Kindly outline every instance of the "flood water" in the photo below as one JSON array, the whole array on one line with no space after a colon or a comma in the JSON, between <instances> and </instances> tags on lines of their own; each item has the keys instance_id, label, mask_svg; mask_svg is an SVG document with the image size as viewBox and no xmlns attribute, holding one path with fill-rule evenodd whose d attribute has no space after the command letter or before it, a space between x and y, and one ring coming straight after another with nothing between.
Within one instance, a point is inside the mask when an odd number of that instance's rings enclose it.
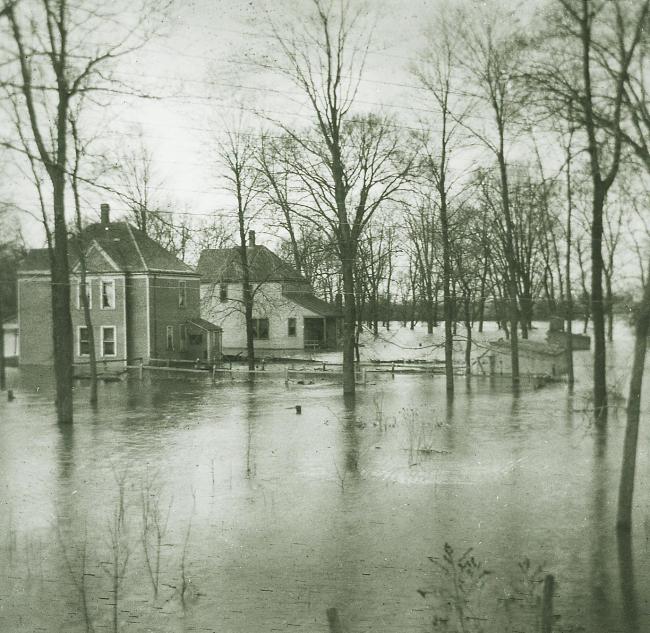
<instances>
[{"instance_id":1,"label":"flood water","mask_svg":"<svg viewBox=\"0 0 650 633\"><path fill-rule=\"evenodd\" d=\"M400 633L428 631L539 631L541 580L548 573L555 577L554 631L627 632L650 630L650 529L648 424L642 423L632 543L617 543L614 527L625 413L611 414L606 434L594 430L587 409L589 353L576 354L579 382L573 395L562 382L513 394L507 380L458 377L454 403L446 404L443 376L373 375L352 402L343 398L336 383L286 384L280 375L260 377L252 383L160 372L101 386L98 412L87 408L87 385L76 387L77 415L74 426L61 429L55 421L47 376L12 369L16 401L0 403L0 631L207 631L237 633L299 630L318 633L336 630L332 608L346 632ZM632 339L622 327L610 359L625 386ZM456 564L469 547L477 565ZM445 543L449 544L452 563L443 561ZM464 617L462 630L457 622L459 605Z\"/></svg>"}]
</instances>

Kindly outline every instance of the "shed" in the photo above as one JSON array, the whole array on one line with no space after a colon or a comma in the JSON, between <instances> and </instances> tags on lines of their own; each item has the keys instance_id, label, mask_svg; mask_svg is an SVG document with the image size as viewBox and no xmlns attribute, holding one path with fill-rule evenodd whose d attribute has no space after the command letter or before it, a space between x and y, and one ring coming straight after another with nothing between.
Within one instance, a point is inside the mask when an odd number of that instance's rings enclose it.
<instances>
[{"instance_id":1,"label":"shed","mask_svg":"<svg viewBox=\"0 0 650 633\"><path fill-rule=\"evenodd\" d=\"M518 344L519 358L519 371L521 375L558 377L568 372L568 363L566 351L563 347L540 341L519 340ZM489 343L490 374L512 375L511 354L511 340L500 339Z\"/></svg>"}]
</instances>

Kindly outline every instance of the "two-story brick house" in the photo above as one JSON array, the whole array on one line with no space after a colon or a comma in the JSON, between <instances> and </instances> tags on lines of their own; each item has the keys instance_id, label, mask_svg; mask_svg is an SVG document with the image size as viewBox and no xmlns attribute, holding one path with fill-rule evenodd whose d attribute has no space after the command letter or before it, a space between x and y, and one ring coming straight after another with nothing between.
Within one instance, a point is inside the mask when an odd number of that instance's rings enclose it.
<instances>
[{"instance_id":1,"label":"two-story brick house","mask_svg":"<svg viewBox=\"0 0 650 633\"><path fill-rule=\"evenodd\" d=\"M142 358L145 363L152 359L199 359L210 362L221 358L221 328L200 318L200 277L191 268L145 234L125 222L110 222L108 205L102 205L101 222L90 225L83 230L81 242L86 256L87 290L98 361L111 361L112 367ZM52 329L49 263L47 249L34 249L28 253L19 270L18 283L18 317L21 340L20 363L24 365L50 364L52 360ZM83 364L89 357L88 330L84 315L79 254L71 244L70 268L71 274L71 313L74 337L74 362Z\"/></svg>"},{"instance_id":2,"label":"two-story brick house","mask_svg":"<svg viewBox=\"0 0 650 633\"><path fill-rule=\"evenodd\" d=\"M316 297L310 284L292 267L263 245L255 245L255 233L250 230L247 251L251 287L253 294L253 325L256 350L276 353L310 349L335 349L338 344L341 318L341 309ZM223 327L223 354L237 354L246 350L246 332L243 300L241 254L239 247L220 249L207 249L200 254L197 270L201 277L202 315Z\"/></svg>"}]
</instances>

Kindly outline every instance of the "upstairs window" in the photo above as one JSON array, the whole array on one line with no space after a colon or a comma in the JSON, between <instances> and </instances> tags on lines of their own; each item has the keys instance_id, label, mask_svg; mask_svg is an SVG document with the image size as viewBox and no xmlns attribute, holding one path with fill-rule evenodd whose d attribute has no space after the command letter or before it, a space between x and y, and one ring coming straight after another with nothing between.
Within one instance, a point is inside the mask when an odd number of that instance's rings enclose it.
<instances>
[{"instance_id":1,"label":"upstairs window","mask_svg":"<svg viewBox=\"0 0 650 633\"><path fill-rule=\"evenodd\" d=\"M182 279L179 283L178 306L180 309L184 309L186 306L186 288L187 282Z\"/></svg>"},{"instance_id":2,"label":"upstairs window","mask_svg":"<svg viewBox=\"0 0 650 633\"><path fill-rule=\"evenodd\" d=\"M86 279L85 290L89 308L92 308L92 284L91 280ZM84 286L80 280L78 285L77 304L78 309L84 309L83 300L83 294Z\"/></svg>"},{"instance_id":3,"label":"upstairs window","mask_svg":"<svg viewBox=\"0 0 650 633\"><path fill-rule=\"evenodd\" d=\"M115 284L114 280L101 280L101 309L115 309Z\"/></svg>"},{"instance_id":4,"label":"upstairs window","mask_svg":"<svg viewBox=\"0 0 650 633\"><path fill-rule=\"evenodd\" d=\"M288 336L291 337L295 337L296 335L296 318L293 317L288 319Z\"/></svg>"},{"instance_id":5,"label":"upstairs window","mask_svg":"<svg viewBox=\"0 0 650 633\"><path fill-rule=\"evenodd\" d=\"M220 302L224 302L227 301L228 297L228 287L227 283L221 283L220 286L219 294L219 298Z\"/></svg>"},{"instance_id":6,"label":"upstairs window","mask_svg":"<svg viewBox=\"0 0 650 633\"><path fill-rule=\"evenodd\" d=\"M116 356L116 345L115 326L102 326L102 355L106 357L107 356Z\"/></svg>"},{"instance_id":7,"label":"upstairs window","mask_svg":"<svg viewBox=\"0 0 650 633\"><path fill-rule=\"evenodd\" d=\"M258 319L253 319L253 338L256 339L269 340L269 318L260 318Z\"/></svg>"},{"instance_id":8,"label":"upstairs window","mask_svg":"<svg viewBox=\"0 0 650 633\"><path fill-rule=\"evenodd\" d=\"M174 351L174 327L170 325L166 327L166 351Z\"/></svg>"},{"instance_id":9,"label":"upstairs window","mask_svg":"<svg viewBox=\"0 0 650 633\"><path fill-rule=\"evenodd\" d=\"M90 353L89 332L87 327L78 327L78 356L88 356Z\"/></svg>"}]
</instances>

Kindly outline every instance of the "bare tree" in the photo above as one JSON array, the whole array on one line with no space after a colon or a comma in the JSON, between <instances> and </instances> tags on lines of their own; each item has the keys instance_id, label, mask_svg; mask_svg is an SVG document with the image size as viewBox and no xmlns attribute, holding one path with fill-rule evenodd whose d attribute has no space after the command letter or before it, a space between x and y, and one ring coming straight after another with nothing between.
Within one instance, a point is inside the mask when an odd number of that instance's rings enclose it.
<instances>
[{"instance_id":1,"label":"bare tree","mask_svg":"<svg viewBox=\"0 0 650 633\"><path fill-rule=\"evenodd\" d=\"M516 127L525 99L526 92L517 80L524 47L520 29L515 28L516 18L513 13L506 14L492 2L482 11L473 16L465 16L461 33L462 43L461 60L473 88L468 93L484 105L491 117L491 125L482 129L464 124L496 158L499 188L500 208L504 226L504 255L507 272L505 290L508 296L510 328L512 380L514 386L519 383L518 322L519 313L518 304L517 272L515 250L514 222L511 206L507 149L512 136L518 131Z\"/></svg>"},{"instance_id":2,"label":"bare tree","mask_svg":"<svg viewBox=\"0 0 650 633\"><path fill-rule=\"evenodd\" d=\"M296 129L285 125L280 125L300 149L301 159L293 161L292 168L310 199L298 209L299 214L326 231L336 243L341 264L344 300L343 339L343 388L345 393L354 393L355 282L354 273L359 241L365 227L377 209L401 189L412 162L400 145L399 137L390 121L378 116L353 117L351 112L363 72L370 31L361 31L362 9L352 11L347 1L313 0L310 4L312 11L298 27L273 28L273 40L283 58L277 69L291 80L306 98L313 118L313 130Z\"/></svg>"},{"instance_id":3,"label":"bare tree","mask_svg":"<svg viewBox=\"0 0 650 633\"><path fill-rule=\"evenodd\" d=\"M421 56L413 71L433 103L436 115L435 125L440 126L437 133L432 130L422 135L423 152L422 169L424 178L430 182L437 194L442 252L442 271L443 305L445 328L445 359L446 389L448 396L452 396L454 391L452 314L452 260L450 227L453 223L450 204L455 180L452 169L452 154L459 144L461 127L471 106L465 98L458 100L459 78L458 43L451 26L449 13L443 10L435 29L428 35L432 42Z\"/></svg>"},{"instance_id":4,"label":"bare tree","mask_svg":"<svg viewBox=\"0 0 650 633\"><path fill-rule=\"evenodd\" d=\"M69 120L73 144L73 150L72 165L70 169L70 182L74 201L75 217L75 232L73 238L78 256L80 269L80 281L78 289L78 298L84 313L84 321L87 334L90 377L90 392L89 401L91 406L96 407L98 400L98 387L96 358L95 337L90 308L89 289L87 278L88 269L87 265L86 250L89 246L84 239L81 205L80 188L80 171L82 161L86 155L86 146L80 137L76 113L70 112Z\"/></svg>"},{"instance_id":5,"label":"bare tree","mask_svg":"<svg viewBox=\"0 0 650 633\"><path fill-rule=\"evenodd\" d=\"M254 330L253 315L254 293L249 264L248 235L252 221L255 215L255 204L260 192L261 174L257 167L258 150L251 136L242 129L241 121L237 127L225 131L225 137L219 144L218 153L225 171L223 175L228 191L234 198L242 279L242 295L243 311L245 319L247 358L249 370L255 370Z\"/></svg>"},{"instance_id":6,"label":"bare tree","mask_svg":"<svg viewBox=\"0 0 650 633\"><path fill-rule=\"evenodd\" d=\"M636 2L621 0L602 2L598 0L557 0L558 11L547 38L543 59L532 68L534 80L557 110L569 115L583 133L589 160L592 190L590 226L591 254L591 309L594 332L594 402L596 421L604 425L607 420L605 313L603 286L603 222L606 199L620 169L623 144L623 125L629 73L637 54L650 8L650 1Z\"/></svg>"},{"instance_id":7,"label":"bare tree","mask_svg":"<svg viewBox=\"0 0 650 633\"><path fill-rule=\"evenodd\" d=\"M7 63L3 69L10 74L3 85L15 104L23 136L27 143L30 161L37 160L43 165L51 187L52 229L48 234L52 307L54 364L57 417L60 423L71 423L73 419L72 386L72 326L70 312L70 293L66 207L69 131L69 114L74 102L87 93L117 89L109 68L115 59L139 46L145 40L139 40L141 21L135 25L119 27L120 7L107 8L91 2L82 7L64 0L40 0L34 3L14 2L3 6L2 15L3 36L10 44L2 51ZM105 32L108 20L112 21L110 38ZM107 35L108 44L100 43L103 35Z\"/></svg>"}]
</instances>

